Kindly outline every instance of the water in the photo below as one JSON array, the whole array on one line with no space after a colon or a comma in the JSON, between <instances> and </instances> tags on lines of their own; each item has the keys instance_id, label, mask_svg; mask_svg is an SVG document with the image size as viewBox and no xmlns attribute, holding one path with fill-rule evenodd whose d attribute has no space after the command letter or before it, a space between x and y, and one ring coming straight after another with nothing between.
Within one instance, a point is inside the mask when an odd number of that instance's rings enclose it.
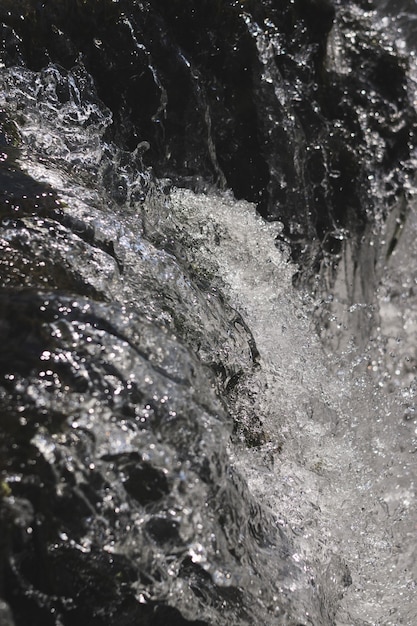
<instances>
[{"instance_id":1,"label":"water","mask_svg":"<svg viewBox=\"0 0 417 626\"><path fill-rule=\"evenodd\" d=\"M293 559L313 563L326 582L331 604L344 591L344 597L335 617L336 624L412 624L416 616L414 540L416 513L414 501L414 450L413 387L408 385L401 367L411 370L408 337L400 337L404 333L402 319L395 329L395 317L410 316L410 302L392 305L393 276L385 284L378 335L361 351L353 345L341 355L325 355L315 335L308 309L292 290L290 280L293 266L269 245L276 227L259 224L261 239L255 238L252 225L250 248L245 247L246 232L236 231L235 205L226 215L225 203L212 198L202 200L188 193L178 192L180 208L202 231L198 236L200 254L207 246L212 260L215 245L229 296L251 328L260 353L262 390L256 394L256 411L261 413L268 439L260 448L250 449L240 446L231 450L233 460L248 480L251 490L274 511L278 511L295 535ZM222 228L229 228L224 242L211 242L209 233L220 217ZM390 264L393 273L402 251L400 246ZM240 216L241 223L251 224L255 217L250 211L246 218ZM239 411L249 410L240 397ZM402 240L409 256L411 241ZM400 346L405 340L408 354L403 355ZM248 385L259 390L259 378ZM404 261L402 257L399 270L404 277ZM384 304L390 299L392 309ZM204 227L207 218L211 227Z\"/></svg>"},{"instance_id":2,"label":"water","mask_svg":"<svg viewBox=\"0 0 417 626\"><path fill-rule=\"evenodd\" d=\"M117 135L134 131L135 113L125 102L119 112L126 116L121 127L81 60L70 69L38 57L37 68L25 66L23 46L8 42L1 71L3 122L0 332L4 349L0 361L2 418L0 527L1 537L0 615L8 626L93 624L264 624L360 626L414 624L417 616L414 536L417 522L413 468L416 443L414 338L416 331L415 272L417 215L414 208L412 138L406 151L396 145L398 129L411 122L407 106L395 108L384 94L384 122L376 129L372 117L382 102L375 85L370 109L359 114L364 140L357 135L357 157L368 177L353 200L348 217L331 212L327 204L351 184L348 153L323 169L322 196L310 190L309 177L318 163L307 156L317 138L300 132L309 62L315 46L292 58L296 80L291 88L286 60L278 73L274 58L284 54L284 38L272 21L259 26L255 13L243 12L242 26L254 41L261 65L260 100L272 116L271 96L280 101L289 144L282 147L307 187L288 189L292 173L271 146L280 137L273 116L264 125L270 138L257 172L273 171L266 197L254 186L251 197L274 222L264 221L253 204L215 186L234 186L233 169L213 128L226 120L204 91L191 49L181 49L182 66L195 76L194 95L203 114L196 126L195 146L207 146L204 159L191 152L181 171L181 149L172 133L165 75L141 41L142 34L127 3L120 28L131 35L136 56L145 58L155 99L154 124L166 118L166 154L157 156L146 133L130 148ZM342 82L351 70L352 30L341 21L348 47L335 27L329 36L328 61ZM294 223L291 214L301 195L311 210ZM289 42L295 47L302 33L315 28L311 14ZM402 53L389 37L378 44L391 55ZM369 19L355 4L348 19ZM177 169L176 188L161 176ZM99 56L108 43L96 36L94 46ZM381 137L393 146L389 165ZM61 48L68 55L70 46L55 29ZM150 149L158 176L145 164ZM381 24L365 36L367 46L381 29ZM285 196L287 212L272 214ZM241 162L248 146L237 137ZM408 94L413 94L413 72L408 70ZM323 217L310 217L323 201ZM320 10L329 18L326 2Z\"/></svg>"}]
</instances>

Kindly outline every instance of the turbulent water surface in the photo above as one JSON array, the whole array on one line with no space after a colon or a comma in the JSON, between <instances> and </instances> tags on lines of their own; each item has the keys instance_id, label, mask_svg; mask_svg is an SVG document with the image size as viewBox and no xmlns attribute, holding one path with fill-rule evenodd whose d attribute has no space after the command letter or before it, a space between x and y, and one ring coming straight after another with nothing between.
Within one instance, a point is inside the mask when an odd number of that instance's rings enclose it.
<instances>
[{"instance_id":1,"label":"turbulent water surface","mask_svg":"<svg viewBox=\"0 0 417 626\"><path fill-rule=\"evenodd\" d=\"M416 114L415 3L379 3L320 0L183 2L117 0L32 3L1 0L0 319L0 622L6 626L253 625L413 626L417 621L415 453L417 449L416 391L417 267L415 188Z\"/></svg>"}]
</instances>

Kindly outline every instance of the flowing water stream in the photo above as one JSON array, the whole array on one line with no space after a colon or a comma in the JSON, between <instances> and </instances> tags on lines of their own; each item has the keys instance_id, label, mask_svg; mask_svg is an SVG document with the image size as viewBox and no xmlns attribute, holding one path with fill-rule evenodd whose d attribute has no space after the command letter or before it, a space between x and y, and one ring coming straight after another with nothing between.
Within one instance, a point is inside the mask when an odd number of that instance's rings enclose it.
<instances>
[{"instance_id":1,"label":"flowing water stream","mask_svg":"<svg viewBox=\"0 0 417 626\"><path fill-rule=\"evenodd\" d=\"M97 8L86 1L67 8L68 30L47 3L35 9L24 1L18 10L5 1L1 74L2 146L1 194L0 389L0 624L7 626L245 625L413 626L417 622L416 494L414 473L416 456L417 210L414 199L415 135L415 68L410 43L392 41L396 26L380 2L380 17L366 3L294 2L301 25L290 29L291 8L277 20L272 3L231 3L224 20L239 19L231 68L219 69L213 51L206 69L211 79L204 84L199 58L208 41L198 40L197 52L176 43L194 10L123 1L112 40L115 3L104 3L92 42L76 48L75 12ZM130 74L130 83L149 88L132 96L121 82L104 90L108 71L141 62L148 72ZM250 85L257 97L245 101L246 70L238 63L248 44L255 52ZM365 72L367 59L372 59L367 102L350 74ZM310 69L322 53L337 94ZM374 49L383 51L388 76L399 83L389 89L379 77ZM261 22L256 12L264 4L271 13ZM148 129L144 121L149 100L153 120ZM193 104L183 112L182 87ZM407 98L401 82L407 58ZM252 116L264 114L255 133ZM163 43L156 44L148 33L158 32ZM241 74L237 96L233 71Z\"/></svg>"}]
</instances>

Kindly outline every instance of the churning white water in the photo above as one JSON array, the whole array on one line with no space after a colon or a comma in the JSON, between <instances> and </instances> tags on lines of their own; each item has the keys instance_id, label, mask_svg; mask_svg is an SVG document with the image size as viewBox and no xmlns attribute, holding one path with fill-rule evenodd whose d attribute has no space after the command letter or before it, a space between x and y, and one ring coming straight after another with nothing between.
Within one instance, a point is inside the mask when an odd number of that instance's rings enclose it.
<instances>
[{"instance_id":1,"label":"churning white water","mask_svg":"<svg viewBox=\"0 0 417 626\"><path fill-rule=\"evenodd\" d=\"M171 213L167 217L188 240L196 266L216 273L232 305L240 311L253 334L260 354L261 367L256 376L246 381L246 396L239 399L240 409L260 418L265 425L266 441L260 448L236 447L230 451L235 463L248 480L251 490L278 516L281 524L291 531L294 543L293 561L313 563L331 590L333 578L335 594L345 585L346 590L335 620L339 626L416 624L417 600L415 594L417 575L416 549L417 515L414 482L417 423L414 408L413 364L416 327L415 264L415 239L417 220L411 215L405 236L389 261L379 290L380 318L368 346L356 347L353 336L346 351L329 355L317 336L307 299L292 287L291 279L294 268L284 252L276 249L273 241L280 226L266 224L249 204L216 195L199 196L179 189L172 197ZM336 333L337 318L332 318Z\"/></svg>"}]
</instances>

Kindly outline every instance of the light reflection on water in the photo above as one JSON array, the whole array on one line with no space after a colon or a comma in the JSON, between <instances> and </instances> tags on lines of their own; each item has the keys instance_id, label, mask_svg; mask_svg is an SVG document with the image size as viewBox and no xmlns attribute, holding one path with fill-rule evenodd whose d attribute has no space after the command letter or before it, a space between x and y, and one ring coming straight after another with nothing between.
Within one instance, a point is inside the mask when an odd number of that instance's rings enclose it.
<instances>
[{"instance_id":1,"label":"light reflection on water","mask_svg":"<svg viewBox=\"0 0 417 626\"><path fill-rule=\"evenodd\" d=\"M227 194L197 195L179 189L166 198L156 192L152 202L139 201L140 174L102 140L111 115L104 107L82 101L72 76L52 67L38 74L19 68L3 75L10 94L14 91L27 118L21 130L25 146L21 163L28 173L59 190L59 205L52 196L51 202L72 220L72 228L24 215L17 237L13 225L4 223L8 245L20 251L11 277L22 287L16 266L30 262L22 241L36 243L37 274L31 272L25 287L54 289L43 269L51 258L65 264L65 287L75 294L82 284L93 303L71 295L55 303L53 295L40 298L40 315L55 314L49 328L55 348L39 346L41 366L27 383L9 371L7 378L30 403L38 421L28 443L36 450L36 461L54 467L57 498L67 497L71 485L84 506L85 526L75 539L62 530L54 549L59 551L64 543L86 554L100 538L107 554L126 556L152 574L150 583L137 579L132 585L140 602L169 597L189 617L237 624L297 619L317 625L319 619L340 625L413 624L417 620L415 538L417 523L413 466L416 447L415 392L415 247L416 219L411 216L399 244L385 267L379 267L378 310L374 302L351 301L337 286L347 282L350 267L331 290L322 286L312 293L292 288L294 270L285 247L274 247L281 224L269 225L255 215L254 207ZM21 522L30 536L34 529L33 511L16 497ZM34 418L23 404L16 407L22 427L33 427ZM58 101L54 89L67 79L71 84L67 103ZM114 160L115 193L109 198L105 174ZM12 494L23 480L24 470L7 477ZM325 327L323 345L315 330L318 309ZM66 419L50 428L49 419L59 408ZM88 485L98 479L99 502L95 502ZM78 232L74 225L89 225L92 233ZM254 498L235 472L236 467L247 481ZM33 93L45 106L29 106ZM77 378L75 388L67 381L68 371ZM220 588L225 605L215 605ZM85 135L79 132L80 122L90 129ZM192 591L193 580L205 593ZM43 235L54 233L53 246ZM344 234L337 230L335 237L344 242Z\"/></svg>"}]
</instances>

